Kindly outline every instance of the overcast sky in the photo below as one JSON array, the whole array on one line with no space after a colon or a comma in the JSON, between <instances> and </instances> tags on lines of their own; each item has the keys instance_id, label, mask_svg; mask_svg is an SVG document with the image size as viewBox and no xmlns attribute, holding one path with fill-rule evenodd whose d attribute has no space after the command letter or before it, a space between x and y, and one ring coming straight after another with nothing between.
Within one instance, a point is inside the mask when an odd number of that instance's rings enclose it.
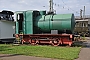
<instances>
[{"instance_id":1,"label":"overcast sky","mask_svg":"<svg viewBox=\"0 0 90 60\"><path fill-rule=\"evenodd\" d=\"M49 8L49 0L0 0L0 11L5 10L17 11L26 10L47 10L48 12ZM86 12L85 13L86 15L90 15L90 0L53 0L54 2L54 11L55 9L57 13L60 14L70 13L74 13L76 15L80 15L79 12L80 14L80 9L81 9L85 8L83 7L86 6Z\"/></svg>"}]
</instances>

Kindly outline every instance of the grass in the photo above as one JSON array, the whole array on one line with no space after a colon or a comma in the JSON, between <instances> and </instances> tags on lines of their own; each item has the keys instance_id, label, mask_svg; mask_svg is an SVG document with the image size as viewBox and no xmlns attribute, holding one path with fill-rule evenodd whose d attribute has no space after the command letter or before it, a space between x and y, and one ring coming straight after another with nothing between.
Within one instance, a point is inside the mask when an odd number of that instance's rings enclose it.
<instances>
[{"instance_id":1,"label":"grass","mask_svg":"<svg viewBox=\"0 0 90 60\"><path fill-rule=\"evenodd\" d=\"M41 57L52 58L57 59L70 60L75 60L73 59L78 58L78 55L80 51L80 47L60 47L46 46L34 46L28 45L16 46L10 45L4 44L6 45L0 45L0 54L17 54L31 56Z\"/></svg>"}]
</instances>

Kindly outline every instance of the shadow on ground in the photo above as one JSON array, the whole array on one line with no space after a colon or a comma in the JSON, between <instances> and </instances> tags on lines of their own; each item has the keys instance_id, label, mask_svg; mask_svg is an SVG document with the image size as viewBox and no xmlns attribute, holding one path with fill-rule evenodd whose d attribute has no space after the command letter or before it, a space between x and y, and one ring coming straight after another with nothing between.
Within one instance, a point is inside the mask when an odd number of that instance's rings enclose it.
<instances>
[{"instance_id":1,"label":"shadow on ground","mask_svg":"<svg viewBox=\"0 0 90 60\"><path fill-rule=\"evenodd\" d=\"M74 41L73 45L72 46L82 47L83 49L83 47L86 48L90 48L90 40L81 40L77 41Z\"/></svg>"},{"instance_id":2,"label":"shadow on ground","mask_svg":"<svg viewBox=\"0 0 90 60\"><path fill-rule=\"evenodd\" d=\"M0 56L0 58L7 57L18 56L22 54L15 54L11 55L7 54L2 54L2 56Z\"/></svg>"}]
</instances>

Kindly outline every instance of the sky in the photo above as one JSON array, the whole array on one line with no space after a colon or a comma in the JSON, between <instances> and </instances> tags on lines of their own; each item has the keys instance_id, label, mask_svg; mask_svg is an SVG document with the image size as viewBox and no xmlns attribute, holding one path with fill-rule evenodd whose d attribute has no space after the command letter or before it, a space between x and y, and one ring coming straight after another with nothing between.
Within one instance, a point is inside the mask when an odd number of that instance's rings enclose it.
<instances>
[{"instance_id":1,"label":"sky","mask_svg":"<svg viewBox=\"0 0 90 60\"><path fill-rule=\"evenodd\" d=\"M17 11L30 10L44 10L49 11L49 0L0 0L0 11L5 10L9 10L14 12ZM53 5L54 3L53 7L54 5L54 11L55 9L57 14L62 14L73 13L77 16L78 15L80 15L80 9L84 10L84 5L86 10L85 11L85 15L90 15L90 0L53 0Z\"/></svg>"}]
</instances>

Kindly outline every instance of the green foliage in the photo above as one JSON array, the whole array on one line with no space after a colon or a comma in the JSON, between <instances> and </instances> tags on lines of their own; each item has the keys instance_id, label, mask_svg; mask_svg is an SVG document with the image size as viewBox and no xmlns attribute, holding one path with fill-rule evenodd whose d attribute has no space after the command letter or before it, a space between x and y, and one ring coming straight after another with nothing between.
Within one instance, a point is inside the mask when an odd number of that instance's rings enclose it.
<instances>
[{"instance_id":1,"label":"green foliage","mask_svg":"<svg viewBox=\"0 0 90 60\"><path fill-rule=\"evenodd\" d=\"M42 57L53 58L58 59L71 60L75 60L73 59L78 58L78 55L80 51L80 47L60 47L46 46L35 46L27 45L29 46L25 45L20 46L6 45L0 45L0 54L18 54L31 56Z\"/></svg>"}]
</instances>

